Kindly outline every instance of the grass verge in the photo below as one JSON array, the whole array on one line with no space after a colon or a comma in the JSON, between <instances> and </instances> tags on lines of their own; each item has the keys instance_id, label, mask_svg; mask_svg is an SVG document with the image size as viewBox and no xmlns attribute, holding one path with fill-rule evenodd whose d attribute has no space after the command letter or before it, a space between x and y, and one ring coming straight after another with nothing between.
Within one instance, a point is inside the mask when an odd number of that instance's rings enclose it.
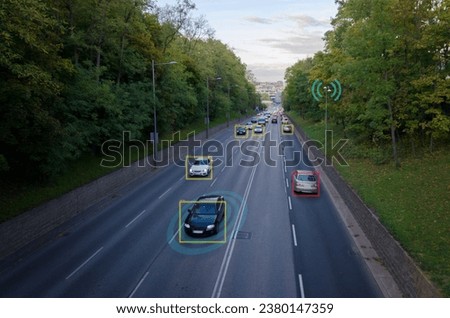
<instances>
[{"instance_id":1,"label":"grass verge","mask_svg":"<svg viewBox=\"0 0 450 318\"><path fill-rule=\"evenodd\" d=\"M116 168L110 168L99 165L104 157L90 153L86 153L77 160L69 163L67 171L63 174L55 178L49 183L43 184L24 182L20 180L0 180L0 223L10 219L30 209L50 200L58 197L74 189L112 172L117 169L121 168L123 164ZM192 123L178 134L168 134L162 137L163 140L176 141L183 139L190 133L194 131L199 132L203 131L205 127L202 119ZM143 149L138 150L137 147L131 147L129 151L125 146L125 152L121 154L126 164L139 160L152 153L152 149ZM210 127L212 128L226 122L225 115L210 122ZM147 144L151 148L152 144ZM115 163L110 163L112 167ZM179 140L172 140L175 138Z\"/></svg>"},{"instance_id":2,"label":"grass verge","mask_svg":"<svg viewBox=\"0 0 450 318\"><path fill-rule=\"evenodd\" d=\"M379 216L381 221L409 254L442 292L443 296L450 297L450 172L449 168L450 156L450 151L446 149L426 154L421 158L401 158L401 169L396 169L392 162L384 164L375 164L373 160L351 154L362 153L361 149L355 151L354 147L364 147L353 145L350 139L344 156L349 166L335 166L343 177L356 191L368 206L372 208ZM310 138L323 142L324 136L324 123L315 123L307 121L294 114L290 114L291 118L298 123ZM334 133L335 140L342 138L343 134L338 128L330 126ZM370 148L365 150L370 153Z\"/></svg>"}]
</instances>

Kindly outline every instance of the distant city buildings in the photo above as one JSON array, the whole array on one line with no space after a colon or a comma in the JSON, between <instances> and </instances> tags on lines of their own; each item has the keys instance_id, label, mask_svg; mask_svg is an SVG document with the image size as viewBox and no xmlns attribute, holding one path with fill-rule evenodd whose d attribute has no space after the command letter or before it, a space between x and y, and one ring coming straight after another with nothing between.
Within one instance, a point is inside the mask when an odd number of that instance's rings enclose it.
<instances>
[{"instance_id":1,"label":"distant city buildings","mask_svg":"<svg viewBox=\"0 0 450 318\"><path fill-rule=\"evenodd\" d=\"M276 104L282 103L281 102L281 95L284 88L284 82L282 81L279 81L275 82L255 82L256 92L260 94L264 100L264 98L269 98L269 101L271 101Z\"/></svg>"}]
</instances>

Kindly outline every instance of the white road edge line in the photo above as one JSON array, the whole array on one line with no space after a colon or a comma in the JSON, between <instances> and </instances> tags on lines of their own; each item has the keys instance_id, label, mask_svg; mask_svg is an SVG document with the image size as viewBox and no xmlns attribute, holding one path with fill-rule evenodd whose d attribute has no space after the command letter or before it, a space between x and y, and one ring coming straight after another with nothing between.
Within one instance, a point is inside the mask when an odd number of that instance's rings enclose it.
<instances>
[{"instance_id":1,"label":"white road edge line","mask_svg":"<svg viewBox=\"0 0 450 318\"><path fill-rule=\"evenodd\" d=\"M291 198L289 195L288 197L289 209L292 210L292 205Z\"/></svg>"},{"instance_id":2,"label":"white road edge line","mask_svg":"<svg viewBox=\"0 0 450 318\"><path fill-rule=\"evenodd\" d=\"M139 288L143 282L149 274L148 270L143 277L141 279L135 288L132 292L128 297L128 298L132 298Z\"/></svg>"},{"instance_id":3,"label":"white road edge line","mask_svg":"<svg viewBox=\"0 0 450 318\"><path fill-rule=\"evenodd\" d=\"M158 199L160 199L169 192L172 188L171 186L170 188L158 197Z\"/></svg>"},{"instance_id":4,"label":"white road edge line","mask_svg":"<svg viewBox=\"0 0 450 318\"><path fill-rule=\"evenodd\" d=\"M210 184L210 187L214 187L213 186L217 180L217 178L213 179L215 180Z\"/></svg>"},{"instance_id":5,"label":"white road edge line","mask_svg":"<svg viewBox=\"0 0 450 318\"><path fill-rule=\"evenodd\" d=\"M80 269L84 266L93 258L104 248L102 247L101 247L92 255L77 268L69 275L65 278L67 280L77 273Z\"/></svg>"},{"instance_id":6,"label":"white road edge line","mask_svg":"<svg viewBox=\"0 0 450 318\"><path fill-rule=\"evenodd\" d=\"M296 235L295 226L296 225L292 224L292 233L293 237L294 245L295 246L297 247L297 239Z\"/></svg>"},{"instance_id":7,"label":"white road edge line","mask_svg":"<svg viewBox=\"0 0 450 318\"><path fill-rule=\"evenodd\" d=\"M302 275L300 274L298 275L299 279L299 283L301 298L305 298L304 288L303 284Z\"/></svg>"}]
</instances>

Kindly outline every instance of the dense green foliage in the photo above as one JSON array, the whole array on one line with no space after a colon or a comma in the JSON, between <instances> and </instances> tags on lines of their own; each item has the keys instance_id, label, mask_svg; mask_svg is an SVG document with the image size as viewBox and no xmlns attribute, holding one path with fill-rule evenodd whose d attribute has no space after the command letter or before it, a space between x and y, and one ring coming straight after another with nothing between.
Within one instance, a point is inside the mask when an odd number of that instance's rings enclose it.
<instances>
[{"instance_id":1,"label":"dense green foliage","mask_svg":"<svg viewBox=\"0 0 450 318\"><path fill-rule=\"evenodd\" d=\"M189 0L179 0L177 5L160 8L151 0L2 0L0 7L0 173L15 176L19 175L37 179L47 179L60 173L71 162L87 152L98 152L103 142L110 139L121 139L123 131L129 131L131 138L146 140L153 129L153 103L156 103L159 134L168 134L183 128L189 123L205 117L206 100L209 93L211 120L226 113L245 113L259 101L254 87L247 79L247 68L228 47L213 38L213 32L203 17L195 18L192 13L196 6ZM156 99L152 94L152 60L155 61ZM221 76L221 81L212 81L209 92L206 88L206 80ZM172 65L162 65L170 61L177 61Z\"/></svg>"},{"instance_id":2,"label":"dense green foliage","mask_svg":"<svg viewBox=\"0 0 450 318\"><path fill-rule=\"evenodd\" d=\"M391 155L398 167L400 163L400 155L406 151L414 153L419 146L426 146L432 151L436 144L447 144L450 140L450 111L449 107L450 93L450 0L347 0L338 2L338 12L332 23L333 29L325 34L326 50L318 53L312 58L302 60L289 68L286 73L287 86L284 93L284 109L296 111L306 119L324 120L324 107L328 107L328 118L342 126L348 138L357 143L363 143ZM321 92L324 96L318 104L311 96L311 85L316 78L322 80L325 85L337 79L343 84L344 93L338 102L333 101L329 93Z\"/></svg>"}]
</instances>

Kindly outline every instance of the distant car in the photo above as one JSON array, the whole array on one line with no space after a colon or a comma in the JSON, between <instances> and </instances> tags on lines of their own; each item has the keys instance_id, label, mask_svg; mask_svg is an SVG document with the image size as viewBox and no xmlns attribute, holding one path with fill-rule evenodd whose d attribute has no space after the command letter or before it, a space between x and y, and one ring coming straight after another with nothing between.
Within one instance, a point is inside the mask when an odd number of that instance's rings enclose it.
<instances>
[{"instance_id":1,"label":"distant car","mask_svg":"<svg viewBox=\"0 0 450 318\"><path fill-rule=\"evenodd\" d=\"M206 177L207 176L211 173L211 159L207 157L197 157L199 158L195 158L195 160L189 170L189 174L191 177L196 176Z\"/></svg>"},{"instance_id":2,"label":"distant car","mask_svg":"<svg viewBox=\"0 0 450 318\"><path fill-rule=\"evenodd\" d=\"M236 135L246 135L246 128L244 126L240 126L238 127L237 127L236 131Z\"/></svg>"},{"instance_id":3,"label":"distant car","mask_svg":"<svg viewBox=\"0 0 450 318\"><path fill-rule=\"evenodd\" d=\"M211 235L218 234L220 222L224 219L225 211L225 201L223 196L219 195L200 196L188 211L189 213L185 220L184 225L185 232L189 235L206 235L213 234Z\"/></svg>"},{"instance_id":4,"label":"distant car","mask_svg":"<svg viewBox=\"0 0 450 318\"><path fill-rule=\"evenodd\" d=\"M261 125L256 125L254 128L254 133L263 133L263 126Z\"/></svg>"},{"instance_id":5,"label":"distant car","mask_svg":"<svg viewBox=\"0 0 450 318\"><path fill-rule=\"evenodd\" d=\"M271 122L274 123L278 123L278 118L276 115L272 117Z\"/></svg>"},{"instance_id":6,"label":"distant car","mask_svg":"<svg viewBox=\"0 0 450 318\"><path fill-rule=\"evenodd\" d=\"M247 130L252 130L253 128L253 124L250 120L250 122L247 122L245 126Z\"/></svg>"},{"instance_id":7,"label":"distant car","mask_svg":"<svg viewBox=\"0 0 450 318\"><path fill-rule=\"evenodd\" d=\"M260 125L265 126L266 120L264 117L260 117L262 118L258 118L257 123Z\"/></svg>"},{"instance_id":8,"label":"distant car","mask_svg":"<svg viewBox=\"0 0 450 318\"><path fill-rule=\"evenodd\" d=\"M313 193L317 194L318 192L318 181L317 176L314 171L304 170L297 170L294 177L294 191L298 193Z\"/></svg>"},{"instance_id":9,"label":"distant car","mask_svg":"<svg viewBox=\"0 0 450 318\"><path fill-rule=\"evenodd\" d=\"M288 124L289 122L287 118L285 117L283 117L282 120L282 124Z\"/></svg>"},{"instance_id":10,"label":"distant car","mask_svg":"<svg viewBox=\"0 0 450 318\"><path fill-rule=\"evenodd\" d=\"M257 123L258 119L256 117L252 117L251 120L251 121L253 124Z\"/></svg>"},{"instance_id":11,"label":"distant car","mask_svg":"<svg viewBox=\"0 0 450 318\"><path fill-rule=\"evenodd\" d=\"M284 124L283 127L283 132L292 132L292 125L288 124Z\"/></svg>"}]
</instances>

